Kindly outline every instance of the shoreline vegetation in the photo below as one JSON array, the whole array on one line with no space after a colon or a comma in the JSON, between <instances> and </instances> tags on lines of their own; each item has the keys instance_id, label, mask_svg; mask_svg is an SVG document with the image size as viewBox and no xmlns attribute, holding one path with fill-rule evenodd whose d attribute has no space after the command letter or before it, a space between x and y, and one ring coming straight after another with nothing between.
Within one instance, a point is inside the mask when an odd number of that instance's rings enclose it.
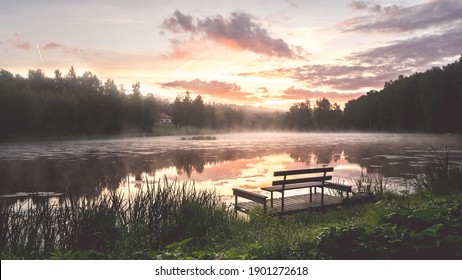
<instances>
[{"instance_id":1,"label":"shoreline vegetation","mask_svg":"<svg viewBox=\"0 0 462 280\"><path fill-rule=\"evenodd\" d=\"M374 177L362 176L356 184L359 190L374 197L373 203L340 206L323 212L309 212L281 217L272 217L255 208L248 216L236 215L231 205L223 203L213 191L195 190L194 183L163 180L147 185L144 191L138 190L129 194L129 199L124 199L120 193L110 193L102 197L77 199L69 196L59 206L43 203L18 213L13 207L1 206L0 211L0 259L7 259L332 259L462 259L462 166L452 163L446 158L435 155L422 173L404 183L414 189L395 193L385 190L386 179L379 175Z\"/></svg>"}]
</instances>

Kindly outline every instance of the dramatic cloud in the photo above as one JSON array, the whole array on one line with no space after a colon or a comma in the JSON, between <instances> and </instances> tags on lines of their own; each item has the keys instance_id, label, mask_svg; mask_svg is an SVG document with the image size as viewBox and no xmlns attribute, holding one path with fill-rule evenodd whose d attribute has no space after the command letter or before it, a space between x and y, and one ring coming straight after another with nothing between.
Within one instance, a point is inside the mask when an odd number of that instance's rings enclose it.
<instances>
[{"instance_id":1,"label":"dramatic cloud","mask_svg":"<svg viewBox=\"0 0 462 280\"><path fill-rule=\"evenodd\" d=\"M372 65L395 65L395 67L419 68L426 67L430 64L436 61L446 60L457 56L461 54L462 50L460 46L462 46L462 27L443 34L422 36L394 42L388 46L374 48L364 52L355 53L346 58L351 62Z\"/></svg>"},{"instance_id":2,"label":"dramatic cloud","mask_svg":"<svg viewBox=\"0 0 462 280\"><path fill-rule=\"evenodd\" d=\"M355 31L369 33L395 33L426 29L434 27L439 27L460 22L462 21L462 1L443 0L439 1L434 1L409 7L402 7L394 6L384 7L370 2L358 1L354 1L349 5L358 10L367 10L375 13L370 15L353 18L340 23L339 28L344 32L350 32Z\"/></svg>"},{"instance_id":3,"label":"dramatic cloud","mask_svg":"<svg viewBox=\"0 0 462 280\"><path fill-rule=\"evenodd\" d=\"M398 75L403 74L402 69L395 68L391 66L364 66L356 63L352 65L308 65L292 68L282 68L271 71L266 71L254 73L241 73L240 76L256 76L268 78L275 78L279 77L290 78L306 84L309 88L322 87L329 87L336 90L358 90L382 87L386 81L398 77Z\"/></svg>"},{"instance_id":4,"label":"dramatic cloud","mask_svg":"<svg viewBox=\"0 0 462 280\"><path fill-rule=\"evenodd\" d=\"M192 17L193 16L188 16L183 14L178 10L176 10L173 15L172 17L165 19L161 27L174 33L181 33L186 32L197 33L198 31L193 21L194 21Z\"/></svg>"},{"instance_id":5,"label":"dramatic cloud","mask_svg":"<svg viewBox=\"0 0 462 280\"><path fill-rule=\"evenodd\" d=\"M214 80L210 81L203 81L199 79L189 81L179 80L172 82L165 83L159 84L164 88L173 88L180 89L193 92L198 94L225 99L230 99L236 101L262 101L256 97L251 93L241 91L241 87L234 83L230 83L222 82Z\"/></svg>"},{"instance_id":6,"label":"dramatic cloud","mask_svg":"<svg viewBox=\"0 0 462 280\"><path fill-rule=\"evenodd\" d=\"M280 99L298 100L303 99L320 99L325 98L329 99L333 103L345 103L350 100L355 99L364 94L362 93L344 93L332 92L314 91L303 89L298 89L294 87L290 87L284 91L284 95Z\"/></svg>"},{"instance_id":7,"label":"dramatic cloud","mask_svg":"<svg viewBox=\"0 0 462 280\"><path fill-rule=\"evenodd\" d=\"M194 19L192 16L186 15L177 10L174 12L173 16L164 20L161 28L172 32L176 34L183 33L189 33L195 38L199 37L210 40L234 50L245 50L272 57L296 58L299 52L299 48L292 49L283 39L271 37L267 30L255 22L255 18L251 14L240 12L233 12L228 19L224 18L218 14L216 17L207 17L203 19Z\"/></svg>"}]
</instances>

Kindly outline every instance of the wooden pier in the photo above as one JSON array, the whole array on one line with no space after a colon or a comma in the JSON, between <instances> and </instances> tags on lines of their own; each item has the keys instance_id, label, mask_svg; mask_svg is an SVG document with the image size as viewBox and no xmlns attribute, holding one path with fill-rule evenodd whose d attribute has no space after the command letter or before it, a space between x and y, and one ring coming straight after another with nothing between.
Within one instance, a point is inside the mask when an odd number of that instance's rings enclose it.
<instances>
[{"instance_id":1,"label":"wooden pier","mask_svg":"<svg viewBox=\"0 0 462 280\"><path fill-rule=\"evenodd\" d=\"M281 210L281 198L275 198L273 201L273 207L270 211L270 214L275 215L281 215L292 214L305 211L311 210L315 211L342 204L342 199L341 197L324 194L324 202L321 206L321 201L322 193L317 193L312 195L312 200L310 203L310 195L308 194L297 195L288 197L285 197L284 206L284 211ZM249 213L249 210L255 207L262 207L262 204L257 203L253 201L244 201L238 203L235 205L236 209L245 213Z\"/></svg>"},{"instance_id":2,"label":"wooden pier","mask_svg":"<svg viewBox=\"0 0 462 280\"><path fill-rule=\"evenodd\" d=\"M324 167L318 168L278 171L274 172L274 179L271 186L260 188L270 193L270 197L269 202L267 196L259 194L238 188L233 188L233 193L235 197L235 210L248 213L250 209L258 206L263 207L264 212L268 210L268 201L271 215L282 215L295 213L310 210L316 210L342 204L342 197L336 196L334 192L338 192L338 194L346 192L347 200L352 190L351 186L329 182L333 177L327 173L333 172L334 167ZM302 191L309 190L309 194L301 194L289 196L285 196L285 193L291 191ZM279 193L281 198L275 198L273 193ZM238 201L239 197L248 200L243 202ZM316 192L320 188L320 193Z\"/></svg>"}]
</instances>

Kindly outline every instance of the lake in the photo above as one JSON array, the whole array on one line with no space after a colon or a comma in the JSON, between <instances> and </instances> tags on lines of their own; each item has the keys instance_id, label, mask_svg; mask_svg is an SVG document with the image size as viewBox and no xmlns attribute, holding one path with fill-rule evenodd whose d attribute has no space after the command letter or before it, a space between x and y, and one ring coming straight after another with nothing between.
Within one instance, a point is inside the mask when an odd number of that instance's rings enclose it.
<instances>
[{"instance_id":1,"label":"lake","mask_svg":"<svg viewBox=\"0 0 462 280\"><path fill-rule=\"evenodd\" d=\"M196 189L214 189L226 201L232 201L232 187L239 187L261 193L259 188L271 184L273 172L278 170L316 167L326 165L334 167L333 177L335 181L351 185L362 173L373 173L382 172L388 180L389 188L399 188L403 180L422 170L429 158L436 155L444 156L447 152L451 161L462 165L462 137L456 135L405 134L373 133L235 133L215 135L216 140L181 140L180 136L109 139L53 142L19 143L0 143L0 196L20 192L60 192L91 196L114 190L122 192L143 187L165 177L171 180L194 182Z\"/></svg>"}]
</instances>

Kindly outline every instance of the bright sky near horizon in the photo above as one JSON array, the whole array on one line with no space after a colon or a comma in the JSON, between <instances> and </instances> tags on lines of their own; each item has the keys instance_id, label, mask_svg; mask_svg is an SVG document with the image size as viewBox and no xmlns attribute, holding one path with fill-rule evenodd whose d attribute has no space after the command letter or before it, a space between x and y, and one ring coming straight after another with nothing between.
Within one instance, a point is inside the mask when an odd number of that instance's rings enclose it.
<instances>
[{"instance_id":1,"label":"bright sky near horizon","mask_svg":"<svg viewBox=\"0 0 462 280\"><path fill-rule=\"evenodd\" d=\"M381 89L386 81L395 79L400 75L408 75L457 60L462 52L462 0L399 0L393 1L334 0L330 1L292 0L249 0L245 1L215 0L188 1L110 0L91 1L27 0L10 1L0 0L0 68L26 76L29 69L41 69L50 77L57 68L65 75L72 65L80 76L85 71L90 71L103 81L110 78L131 92L131 85L140 81L143 94L149 92L171 99L188 90L193 96L199 94L207 101L286 109L292 104L306 99L315 100L323 97L342 104L373 89Z\"/></svg>"}]
</instances>

